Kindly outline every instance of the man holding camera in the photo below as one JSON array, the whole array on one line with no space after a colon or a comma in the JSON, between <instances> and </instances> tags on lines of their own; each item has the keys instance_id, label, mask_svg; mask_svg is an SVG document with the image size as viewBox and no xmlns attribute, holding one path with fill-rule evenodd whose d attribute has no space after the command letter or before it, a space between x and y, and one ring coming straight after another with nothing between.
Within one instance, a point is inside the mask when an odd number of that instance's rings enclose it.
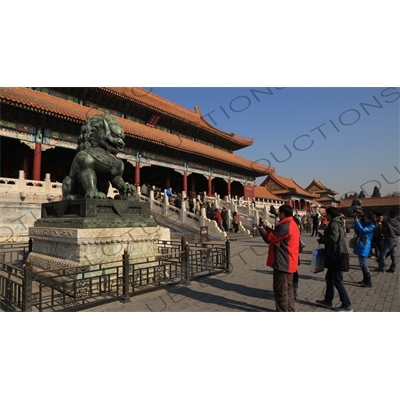
<instances>
[{"instance_id":1,"label":"man holding camera","mask_svg":"<svg viewBox=\"0 0 400 400\"><path fill-rule=\"evenodd\" d=\"M267 266L273 268L273 287L275 298L276 311L293 312L295 311L293 284L293 275L298 269L300 234L299 229L293 218L293 207L286 205L281 205L278 212L279 222L273 230L260 222L258 227L260 234L265 242L269 244L269 248L267 260Z\"/></svg>"}]
</instances>

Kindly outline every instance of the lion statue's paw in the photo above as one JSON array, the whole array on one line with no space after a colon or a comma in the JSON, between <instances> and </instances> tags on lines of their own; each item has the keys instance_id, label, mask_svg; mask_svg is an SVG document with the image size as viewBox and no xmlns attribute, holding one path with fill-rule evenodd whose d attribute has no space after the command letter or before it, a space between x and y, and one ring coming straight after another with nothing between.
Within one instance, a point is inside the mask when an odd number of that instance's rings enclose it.
<instances>
[{"instance_id":1,"label":"lion statue's paw","mask_svg":"<svg viewBox=\"0 0 400 400\"><path fill-rule=\"evenodd\" d=\"M92 191L87 193L86 192L85 198L96 199L106 199L107 197L107 195L101 192L96 191Z\"/></svg>"}]
</instances>

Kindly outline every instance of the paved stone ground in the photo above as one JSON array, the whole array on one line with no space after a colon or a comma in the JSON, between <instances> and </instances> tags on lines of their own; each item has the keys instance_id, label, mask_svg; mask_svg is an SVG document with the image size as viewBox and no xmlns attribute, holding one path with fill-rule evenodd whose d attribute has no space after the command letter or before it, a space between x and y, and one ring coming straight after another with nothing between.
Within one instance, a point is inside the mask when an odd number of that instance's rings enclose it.
<instances>
[{"instance_id":1,"label":"paved stone ground","mask_svg":"<svg viewBox=\"0 0 400 400\"><path fill-rule=\"evenodd\" d=\"M116 302L92 308L81 312L202 312L275 311L275 307L272 283L272 269L265 266L268 247L263 241L261 237L243 239L231 242L231 254L232 272L228 274L220 274L191 282L188 286L173 286L149 293L137 295L128 303L124 304ZM361 269L358 265L358 258L351 253L350 262L350 271L345 274L344 279L345 285L350 297L354 311L363 312L387 312L400 311L399 300L399 267L394 274L373 272L377 265L375 259L368 259L368 264L372 273L373 288L362 288L356 283L362 279ZM325 291L325 272L314 274L310 273L310 262L312 250L317 247L316 237L311 237L307 234L303 234L302 238L306 246L300 258L298 299L296 303L296 311L303 312L333 312L332 310L321 308L314 302L318 299L323 299ZM340 306L338 294L336 290L333 306ZM348 234L346 238L347 242L352 235Z\"/></svg>"}]
</instances>

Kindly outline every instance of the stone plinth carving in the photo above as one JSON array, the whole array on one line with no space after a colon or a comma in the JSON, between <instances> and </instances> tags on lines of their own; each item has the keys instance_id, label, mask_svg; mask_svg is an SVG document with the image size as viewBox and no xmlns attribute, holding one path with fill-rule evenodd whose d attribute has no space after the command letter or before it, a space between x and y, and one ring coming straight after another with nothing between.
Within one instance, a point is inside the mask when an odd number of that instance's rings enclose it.
<instances>
[{"instance_id":1,"label":"stone plinth carving","mask_svg":"<svg viewBox=\"0 0 400 400\"><path fill-rule=\"evenodd\" d=\"M103 228L142 227L153 227L157 226L156 222L150 218L150 204L143 202L130 200L96 199L83 198L74 200L64 200L50 203L42 204L41 218L35 222L35 227L59 227L89 229Z\"/></svg>"}]
</instances>

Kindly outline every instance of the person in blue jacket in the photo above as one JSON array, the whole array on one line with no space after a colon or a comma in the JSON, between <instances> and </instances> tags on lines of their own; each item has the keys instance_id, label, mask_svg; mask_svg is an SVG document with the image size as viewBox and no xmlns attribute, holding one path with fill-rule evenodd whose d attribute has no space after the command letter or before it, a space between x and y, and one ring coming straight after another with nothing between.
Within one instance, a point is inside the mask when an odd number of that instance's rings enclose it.
<instances>
[{"instance_id":1,"label":"person in blue jacket","mask_svg":"<svg viewBox=\"0 0 400 400\"><path fill-rule=\"evenodd\" d=\"M358 256L359 262L363 275L363 279L361 282L357 282L363 287L372 287L371 275L367 264L367 260L371 250L372 243L372 239L374 235L375 227L375 221L374 217L372 213L369 212L364 215L362 224L357 217L355 217L354 230L355 234L357 234L357 238L355 246L353 252Z\"/></svg>"}]
</instances>

